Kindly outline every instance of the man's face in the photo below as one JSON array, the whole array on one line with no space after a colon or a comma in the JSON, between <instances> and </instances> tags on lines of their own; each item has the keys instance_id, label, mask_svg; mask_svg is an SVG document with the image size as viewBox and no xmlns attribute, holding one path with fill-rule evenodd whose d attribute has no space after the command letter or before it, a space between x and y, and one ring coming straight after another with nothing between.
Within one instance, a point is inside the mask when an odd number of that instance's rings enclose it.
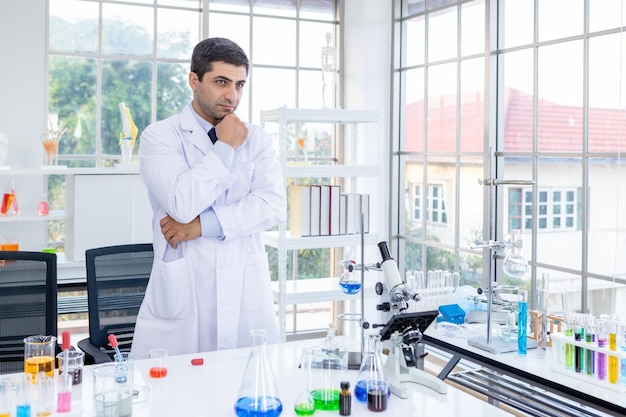
<instances>
[{"instance_id":1,"label":"man's face","mask_svg":"<svg viewBox=\"0 0 626 417\"><path fill-rule=\"evenodd\" d=\"M213 125L217 125L226 114L234 113L240 101L247 76L245 67L239 67L221 62L213 62L213 70L205 73L201 81L199 81L198 75L192 72L189 75L189 84L193 91L193 106L198 114Z\"/></svg>"}]
</instances>

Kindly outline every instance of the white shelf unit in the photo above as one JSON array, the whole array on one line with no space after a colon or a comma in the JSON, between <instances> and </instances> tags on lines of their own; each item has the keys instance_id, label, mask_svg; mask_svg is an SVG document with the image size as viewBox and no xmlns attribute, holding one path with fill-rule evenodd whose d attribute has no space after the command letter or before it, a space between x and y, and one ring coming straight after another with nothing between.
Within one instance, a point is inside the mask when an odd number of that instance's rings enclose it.
<instances>
[{"instance_id":1,"label":"white shelf unit","mask_svg":"<svg viewBox=\"0 0 626 417\"><path fill-rule=\"evenodd\" d=\"M0 185L6 186L12 182L15 183L20 212L16 215L10 213L0 217L0 234L15 234L19 236L20 250L39 251L47 238L47 221L64 221L65 237L65 253L58 253L58 282L85 282L85 268L83 259L84 245L104 246L117 243L116 238L121 243L135 243L127 240L150 241L149 237L151 212L147 202L147 194L138 177L139 165L131 165L107 168L69 168L65 166L44 166L25 168L0 167ZM64 177L65 187L65 199L63 209L50 211L47 216L37 216L37 209L40 197L47 189L47 179L48 175L60 175ZM115 217L119 206L127 207L122 203L126 199L133 202L127 204L137 211L128 222L127 233L119 233L110 223L116 223ZM87 204L91 213L75 213L76 206ZM137 231L138 218L148 223ZM98 179L112 187L103 187L95 183ZM126 196L129 189L138 191L130 197ZM127 184L126 188L115 188L114 184ZM87 184L78 189L77 177L81 179L80 183ZM85 242L85 236L96 240ZM90 195L76 195L76 192ZM94 215L99 221L92 221Z\"/></svg>"},{"instance_id":2,"label":"white shelf unit","mask_svg":"<svg viewBox=\"0 0 626 417\"><path fill-rule=\"evenodd\" d=\"M381 168L382 164L382 133L381 112L373 110L315 109L279 108L261 112L261 122L266 131L271 135L288 183L297 179L324 179L341 183L343 192L366 193L370 195L369 233L365 234L365 247L376 248L379 239L383 202L388 201L388 196L383 195ZM281 337L286 340L286 325L287 305L320 302L355 301L360 299L360 294L348 295L339 290L338 277L322 277L306 279L298 279L296 270L291 277L287 277L287 252L305 249L349 248L356 257L360 252L361 238L359 234L323 236L291 237L287 228L289 221L263 235L266 246L277 249L278 255L277 281L273 282L274 300L278 306ZM298 152L296 141L307 126L332 125L333 133L333 149L326 161L306 160ZM373 290L364 288L366 297L375 296Z\"/></svg>"}]
</instances>

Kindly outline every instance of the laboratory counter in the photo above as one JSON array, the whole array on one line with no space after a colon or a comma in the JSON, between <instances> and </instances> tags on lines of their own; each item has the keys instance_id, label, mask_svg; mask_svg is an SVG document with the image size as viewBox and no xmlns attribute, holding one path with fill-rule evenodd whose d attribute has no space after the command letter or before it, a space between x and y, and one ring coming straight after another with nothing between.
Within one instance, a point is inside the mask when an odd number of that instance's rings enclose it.
<instances>
[{"instance_id":1,"label":"laboratory counter","mask_svg":"<svg viewBox=\"0 0 626 417\"><path fill-rule=\"evenodd\" d=\"M154 379L149 376L150 360L135 360L134 365L134 386L140 393L133 407L133 417L166 417L177 416L196 417L235 416L234 406L250 354L250 347L196 354L167 357L167 374L164 378ZM353 389L359 371L349 370L346 375L352 390L352 416L379 415L404 416L424 416L435 415L439 417L471 415L486 417L500 417L513 415L503 410L461 390L449 387L445 395L418 384L410 383L410 394L406 400L393 395L389 398L387 411L375 413L367 409L367 405L355 400ZM302 349L319 345L320 340L303 340L267 346L268 357L275 375L280 398L283 404L282 416L295 416L294 403L302 387L302 371L299 367ZM70 413L57 413L58 416L93 416L91 401L92 394L93 365L83 368L82 399L80 408L75 402ZM338 411L324 411L316 410L314 415L321 416L339 415ZM192 365L192 359L202 358L204 364Z\"/></svg>"},{"instance_id":2,"label":"laboratory counter","mask_svg":"<svg viewBox=\"0 0 626 417\"><path fill-rule=\"evenodd\" d=\"M439 378L460 384L464 387L481 391L480 386L490 386L482 393L496 403L503 403L521 409L528 402L528 398L544 397L543 402L532 407L540 409L546 407L543 411L560 413L564 408L566 415L589 416L626 416L626 385L620 383L610 384L606 381L599 381L594 376L558 369L555 361L560 353L555 349L548 347L545 354L539 354L537 349L528 349L526 356L518 355L516 341L514 350L506 353L496 353L468 344L468 338L461 333L452 335L438 327L434 321L423 334L423 341L429 349L446 352L448 356L447 363L441 370ZM490 343L500 343L498 335L493 333ZM513 396L511 388L512 384L518 384ZM517 400L514 396L521 396L523 400ZM463 365L461 360L469 361Z\"/></svg>"}]
</instances>

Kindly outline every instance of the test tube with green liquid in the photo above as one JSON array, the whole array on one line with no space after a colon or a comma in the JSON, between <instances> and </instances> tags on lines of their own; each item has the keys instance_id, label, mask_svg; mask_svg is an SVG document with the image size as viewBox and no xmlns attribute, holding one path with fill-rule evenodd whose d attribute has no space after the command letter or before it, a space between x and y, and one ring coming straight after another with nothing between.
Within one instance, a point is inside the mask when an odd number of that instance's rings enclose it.
<instances>
[{"instance_id":1,"label":"test tube with green liquid","mask_svg":"<svg viewBox=\"0 0 626 417\"><path fill-rule=\"evenodd\" d=\"M564 334L566 338L573 339L574 335L574 311L566 311L564 314ZM574 345L565 342L564 347L564 365L566 369L574 369Z\"/></svg>"},{"instance_id":2,"label":"test tube with green liquid","mask_svg":"<svg viewBox=\"0 0 626 417\"><path fill-rule=\"evenodd\" d=\"M595 317L591 314L586 314L584 319L585 327L585 340L586 344L591 345L595 344L596 338L596 321ZM586 349L586 357L585 359L586 373L591 376L595 374L595 354L594 350L590 349Z\"/></svg>"}]
</instances>

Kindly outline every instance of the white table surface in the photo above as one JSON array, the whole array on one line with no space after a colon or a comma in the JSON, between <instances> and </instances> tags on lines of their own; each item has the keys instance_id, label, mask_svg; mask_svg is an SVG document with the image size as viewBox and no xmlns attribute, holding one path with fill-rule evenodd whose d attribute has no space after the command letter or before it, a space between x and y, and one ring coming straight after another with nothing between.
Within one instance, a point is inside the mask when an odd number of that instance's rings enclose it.
<instances>
[{"instance_id":1,"label":"white table surface","mask_svg":"<svg viewBox=\"0 0 626 417\"><path fill-rule=\"evenodd\" d=\"M135 385L144 385L150 389L150 398L141 405L134 405L133 417L183 416L188 417L220 417L235 416L233 408L250 352L249 348L231 350L169 357L167 361L168 373L164 379L153 379L149 377L150 360L136 360L134 369ZM439 417L470 415L488 417L511 416L509 413L448 385L447 394L441 394L423 386L410 383L411 390L409 398L401 399L393 395L389 399L387 411L378 414L405 417L435 415ZM293 407L301 386L301 378L298 366L302 347L319 345L319 340L306 340L268 346L268 353L277 381L280 398L283 404L282 416L296 416ZM92 416L91 402L92 388L92 366L86 366L83 373L82 394L84 400L81 410L75 404L71 413L54 414L60 416ZM366 405L357 401L352 394L352 416L372 415ZM356 382L358 371L347 371L352 390ZM315 411L316 416L338 416L338 411ZM194 367L190 362L192 358L204 358L204 365Z\"/></svg>"}]
</instances>

